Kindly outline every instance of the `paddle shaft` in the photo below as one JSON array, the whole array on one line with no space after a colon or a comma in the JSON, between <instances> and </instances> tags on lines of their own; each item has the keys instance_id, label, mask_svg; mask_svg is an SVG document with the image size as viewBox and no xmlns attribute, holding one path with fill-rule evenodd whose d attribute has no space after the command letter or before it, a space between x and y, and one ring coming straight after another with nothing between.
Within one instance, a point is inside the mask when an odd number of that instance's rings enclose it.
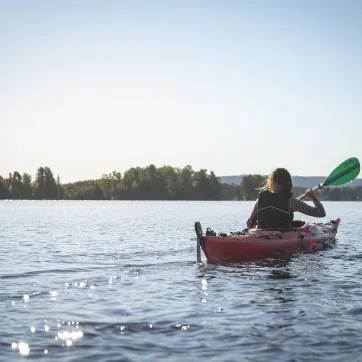
<instances>
[{"instance_id":1,"label":"paddle shaft","mask_svg":"<svg viewBox=\"0 0 362 362\"><path fill-rule=\"evenodd\" d=\"M319 184L319 185L313 188L313 189L311 190L316 191L323 188L323 184ZM305 197L306 193L303 194L298 197L297 198L297 199L301 199Z\"/></svg>"}]
</instances>

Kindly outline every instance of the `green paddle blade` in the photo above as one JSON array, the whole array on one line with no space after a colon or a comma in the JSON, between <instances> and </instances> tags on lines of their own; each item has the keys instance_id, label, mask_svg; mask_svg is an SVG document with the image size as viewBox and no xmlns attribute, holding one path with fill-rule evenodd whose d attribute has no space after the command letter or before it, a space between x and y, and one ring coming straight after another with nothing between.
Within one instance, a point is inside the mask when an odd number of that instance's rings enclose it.
<instances>
[{"instance_id":1,"label":"green paddle blade","mask_svg":"<svg viewBox=\"0 0 362 362\"><path fill-rule=\"evenodd\" d=\"M353 157L348 159L339 165L328 177L323 183L323 187L329 186L333 186L342 185L351 181L355 179L359 175L360 171L360 164L357 158Z\"/></svg>"}]
</instances>

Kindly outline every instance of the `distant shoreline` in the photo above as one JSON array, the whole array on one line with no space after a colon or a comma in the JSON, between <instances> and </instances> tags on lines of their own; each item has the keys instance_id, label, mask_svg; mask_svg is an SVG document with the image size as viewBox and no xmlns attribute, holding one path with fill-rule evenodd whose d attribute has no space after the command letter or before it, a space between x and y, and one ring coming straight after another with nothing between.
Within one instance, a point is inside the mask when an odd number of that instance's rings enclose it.
<instances>
[{"instance_id":1,"label":"distant shoreline","mask_svg":"<svg viewBox=\"0 0 362 362\"><path fill-rule=\"evenodd\" d=\"M52 170L46 166L38 168L34 178L29 174L15 171L4 178L0 176L0 200L107 200L144 201L252 201L258 198L258 189L265 181L266 175L251 174L236 176L216 176L213 171L209 172L205 169L195 170L189 165L182 168L177 168L170 166L157 167L152 164L146 167L133 167L122 173L115 171L102 175L99 179L86 180L69 183L62 183L59 175L55 177ZM324 188L317 193L321 201L362 201L362 179L357 179L349 183L339 187ZM306 190L323 182L326 178L320 177L314 177L294 176L293 181L293 195L302 195ZM238 183L230 182L234 180L243 180Z\"/></svg>"},{"instance_id":2,"label":"distant shoreline","mask_svg":"<svg viewBox=\"0 0 362 362\"><path fill-rule=\"evenodd\" d=\"M292 182L295 187L301 187L312 188L319 184L323 183L327 177L325 176L292 176ZM233 184L240 184L244 176L247 176L247 174L242 174L240 175L220 176L219 178L222 183ZM357 187L362 186L362 178L357 178L350 183L341 186L342 188L347 187ZM262 177L266 177L266 175L262 175Z\"/></svg>"}]
</instances>

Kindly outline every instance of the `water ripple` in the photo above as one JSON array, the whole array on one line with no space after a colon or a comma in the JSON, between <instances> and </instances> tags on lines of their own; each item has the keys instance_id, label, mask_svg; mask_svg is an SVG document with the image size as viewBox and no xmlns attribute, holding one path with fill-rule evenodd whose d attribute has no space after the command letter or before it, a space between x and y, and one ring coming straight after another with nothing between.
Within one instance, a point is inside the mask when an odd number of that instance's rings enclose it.
<instances>
[{"instance_id":1,"label":"water ripple","mask_svg":"<svg viewBox=\"0 0 362 362\"><path fill-rule=\"evenodd\" d=\"M360 203L325 203L330 218L341 217L342 221L336 246L323 252L235 265L209 265L204 262L197 265L193 226L196 220L219 231L242 229L241 220L246 220L253 204L248 202L224 202L216 203L194 202L14 202L1 202L0 217L2 224L0 235L0 361L16 361L23 359L46 361L188 361L192 360L223 361L341 361L359 361L362 350L362 310L360 306L362 271L360 264L362 249L356 225L361 225Z\"/></svg>"}]
</instances>

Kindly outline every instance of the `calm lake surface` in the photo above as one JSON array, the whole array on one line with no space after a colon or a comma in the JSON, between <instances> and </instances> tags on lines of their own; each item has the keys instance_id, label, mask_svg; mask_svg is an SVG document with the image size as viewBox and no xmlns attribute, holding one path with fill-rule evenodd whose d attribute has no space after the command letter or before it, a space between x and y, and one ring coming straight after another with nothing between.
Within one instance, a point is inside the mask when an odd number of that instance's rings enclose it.
<instances>
[{"instance_id":1,"label":"calm lake surface","mask_svg":"<svg viewBox=\"0 0 362 362\"><path fill-rule=\"evenodd\" d=\"M0 361L36 360L41 361L319 361L362 361L362 202L323 202L328 216L317 221L342 218L335 248L320 253L300 255L283 264L222 266L196 265L196 247L194 221L200 221L204 231L209 226L217 232L242 231L253 206L253 202L167 202L19 201L0 201Z\"/></svg>"}]
</instances>

